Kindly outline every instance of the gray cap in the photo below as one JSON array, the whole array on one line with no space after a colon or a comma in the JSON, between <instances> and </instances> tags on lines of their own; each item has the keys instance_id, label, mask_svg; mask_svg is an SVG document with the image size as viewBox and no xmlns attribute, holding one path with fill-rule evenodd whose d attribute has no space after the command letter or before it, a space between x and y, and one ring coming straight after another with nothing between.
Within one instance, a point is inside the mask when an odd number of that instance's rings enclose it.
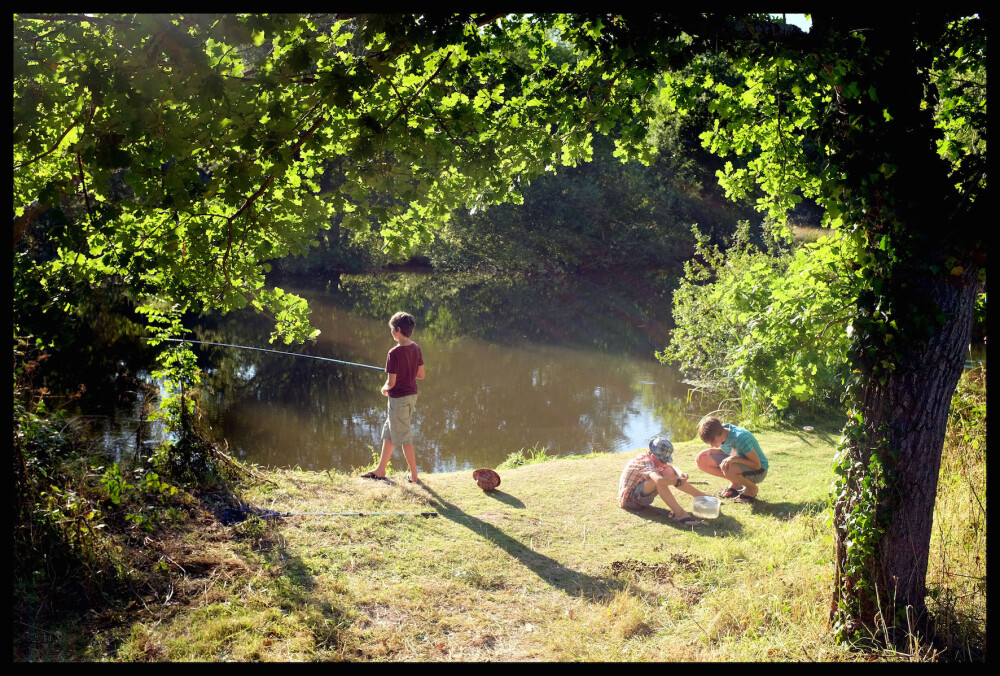
<instances>
[{"instance_id":1,"label":"gray cap","mask_svg":"<svg viewBox=\"0 0 1000 676\"><path fill-rule=\"evenodd\" d=\"M651 454L661 461L668 463L672 462L673 447L670 441L664 437L655 437L649 444L649 449Z\"/></svg>"}]
</instances>

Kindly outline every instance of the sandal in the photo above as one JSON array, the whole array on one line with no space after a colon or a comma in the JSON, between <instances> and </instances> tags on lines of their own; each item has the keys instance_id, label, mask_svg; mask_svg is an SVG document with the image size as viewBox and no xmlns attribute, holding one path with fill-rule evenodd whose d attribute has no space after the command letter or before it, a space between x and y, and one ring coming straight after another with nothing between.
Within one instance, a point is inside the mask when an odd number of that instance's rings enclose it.
<instances>
[{"instance_id":1,"label":"sandal","mask_svg":"<svg viewBox=\"0 0 1000 676\"><path fill-rule=\"evenodd\" d=\"M741 494L732 500L735 503L753 503L757 502L757 498L749 495Z\"/></svg>"},{"instance_id":2,"label":"sandal","mask_svg":"<svg viewBox=\"0 0 1000 676\"><path fill-rule=\"evenodd\" d=\"M384 481L389 481L387 477L383 476L379 476L375 474L374 470L365 473L360 476L363 478Z\"/></svg>"},{"instance_id":3,"label":"sandal","mask_svg":"<svg viewBox=\"0 0 1000 676\"><path fill-rule=\"evenodd\" d=\"M675 516L674 519L676 522L689 527L696 528L702 526L702 523L697 519L690 515L682 519L677 519Z\"/></svg>"},{"instance_id":4,"label":"sandal","mask_svg":"<svg viewBox=\"0 0 1000 676\"><path fill-rule=\"evenodd\" d=\"M421 483L419 479L414 479L409 475L406 476L406 481L410 483L417 484Z\"/></svg>"},{"instance_id":5,"label":"sandal","mask_svg":"<svg viewBox=\"0 0 1000 676\"><path fill-rule=\"evenodd\" d=\"M740 495L739 491L733 487L729 487L718 493L719 498L734 498Z\"/></svg>"}]
</instances>

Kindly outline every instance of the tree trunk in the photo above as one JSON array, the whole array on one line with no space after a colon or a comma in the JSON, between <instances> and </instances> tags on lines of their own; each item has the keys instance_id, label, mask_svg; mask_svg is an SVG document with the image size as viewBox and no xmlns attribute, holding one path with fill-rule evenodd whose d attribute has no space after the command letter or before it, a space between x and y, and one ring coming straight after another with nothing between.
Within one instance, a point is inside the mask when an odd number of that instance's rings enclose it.
<instances>
[{"instance_id":1,"label":"tree trunk","mask_svg":"<svg viewBox=\"0 0 1000 676\"><path fill-rule=\"evenodd\" d=\"M861 390L860 406L862 437L849 442L846 447L847 473L846 489L835 504L836 550L836 573L831 617L840 638L873 639L881 643L896 644L909 633L922 632L925 616L926 575L939 468L951 400L964 364L969 343L977 287L975 266L971 264L958 275L945 270L937 274L903 275L910 281L889 291L897 308L913 307L914 301L929 302L946 317L926 340L914 340L893 350L894 369L882 383L873 381ZM933 319L934 311L923 315Z\"/></svg>"}]
</instances>

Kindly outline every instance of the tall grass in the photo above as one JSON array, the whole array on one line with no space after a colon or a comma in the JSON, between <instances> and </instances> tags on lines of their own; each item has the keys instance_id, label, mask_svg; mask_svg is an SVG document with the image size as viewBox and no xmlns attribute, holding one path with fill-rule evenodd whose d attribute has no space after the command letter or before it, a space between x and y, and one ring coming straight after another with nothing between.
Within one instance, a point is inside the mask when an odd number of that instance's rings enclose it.
<instances>
[{"instance_id":1,"label":"tall grass","mask_svg":"<svg viewBox=\"0 0 1000 676\"><path fill-rule=\"evenodd\" d=\"M928 605L939 642L956 659L979 659L985 657L986 635L986 497L986 366L982 364L964 373L952 401L941 465L934 514L934 526L928 570Z\"/></svg>"},{"instance_id":2,"label":"tall grass","mask_svg":"<svg viewBox=\"0 0 1000 676\"><path fill-rule=\"evenodd\" d=\"M508 455L506 459L496 468L499 470L505 470L514 469L523 466L545 462L554 458L547 454L548 449L544 446L539 446L537 443L529 449L522 448Z\"/></svg>"},{"instance_id":3,"label":"tall grass","mask_svg":"<svg viewBox=\"0 0 1000 676\"><path fill-rule=\"evenodd\" d=\"M793 241L797 244L811 243L816 241L821 237L830 235L831 231L826 228L812 226L796 225L793 228Z\"/></svg>"}]
</instances>

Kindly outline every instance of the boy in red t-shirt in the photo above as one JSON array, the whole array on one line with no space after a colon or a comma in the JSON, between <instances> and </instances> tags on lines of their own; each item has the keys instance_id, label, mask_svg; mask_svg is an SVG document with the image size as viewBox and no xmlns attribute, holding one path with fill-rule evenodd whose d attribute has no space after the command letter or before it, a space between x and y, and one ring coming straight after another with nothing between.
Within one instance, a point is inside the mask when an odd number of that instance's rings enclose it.
<instances>
[{"instance_id":1,"label":"boy in red t-shirt","mask_svg":"<svg viewBox=\"0 0 1000 676\"><path fill-rule=\"evenodd\" d=\"M417 398L416 379L425 379L424 364L420 348L410 337L415 327L415 319L408 313L398 312L389 319L389 327L397 344L388 352L386 365L387 379L380 392L388 398L388 418L382 429L381 436L383 443L379 464L375 469L362 475L363 478L385 479L387 467L396 445L401 445L410 471L407 482L418 483L411 424Z\"/></svg>"}]
</instances>

